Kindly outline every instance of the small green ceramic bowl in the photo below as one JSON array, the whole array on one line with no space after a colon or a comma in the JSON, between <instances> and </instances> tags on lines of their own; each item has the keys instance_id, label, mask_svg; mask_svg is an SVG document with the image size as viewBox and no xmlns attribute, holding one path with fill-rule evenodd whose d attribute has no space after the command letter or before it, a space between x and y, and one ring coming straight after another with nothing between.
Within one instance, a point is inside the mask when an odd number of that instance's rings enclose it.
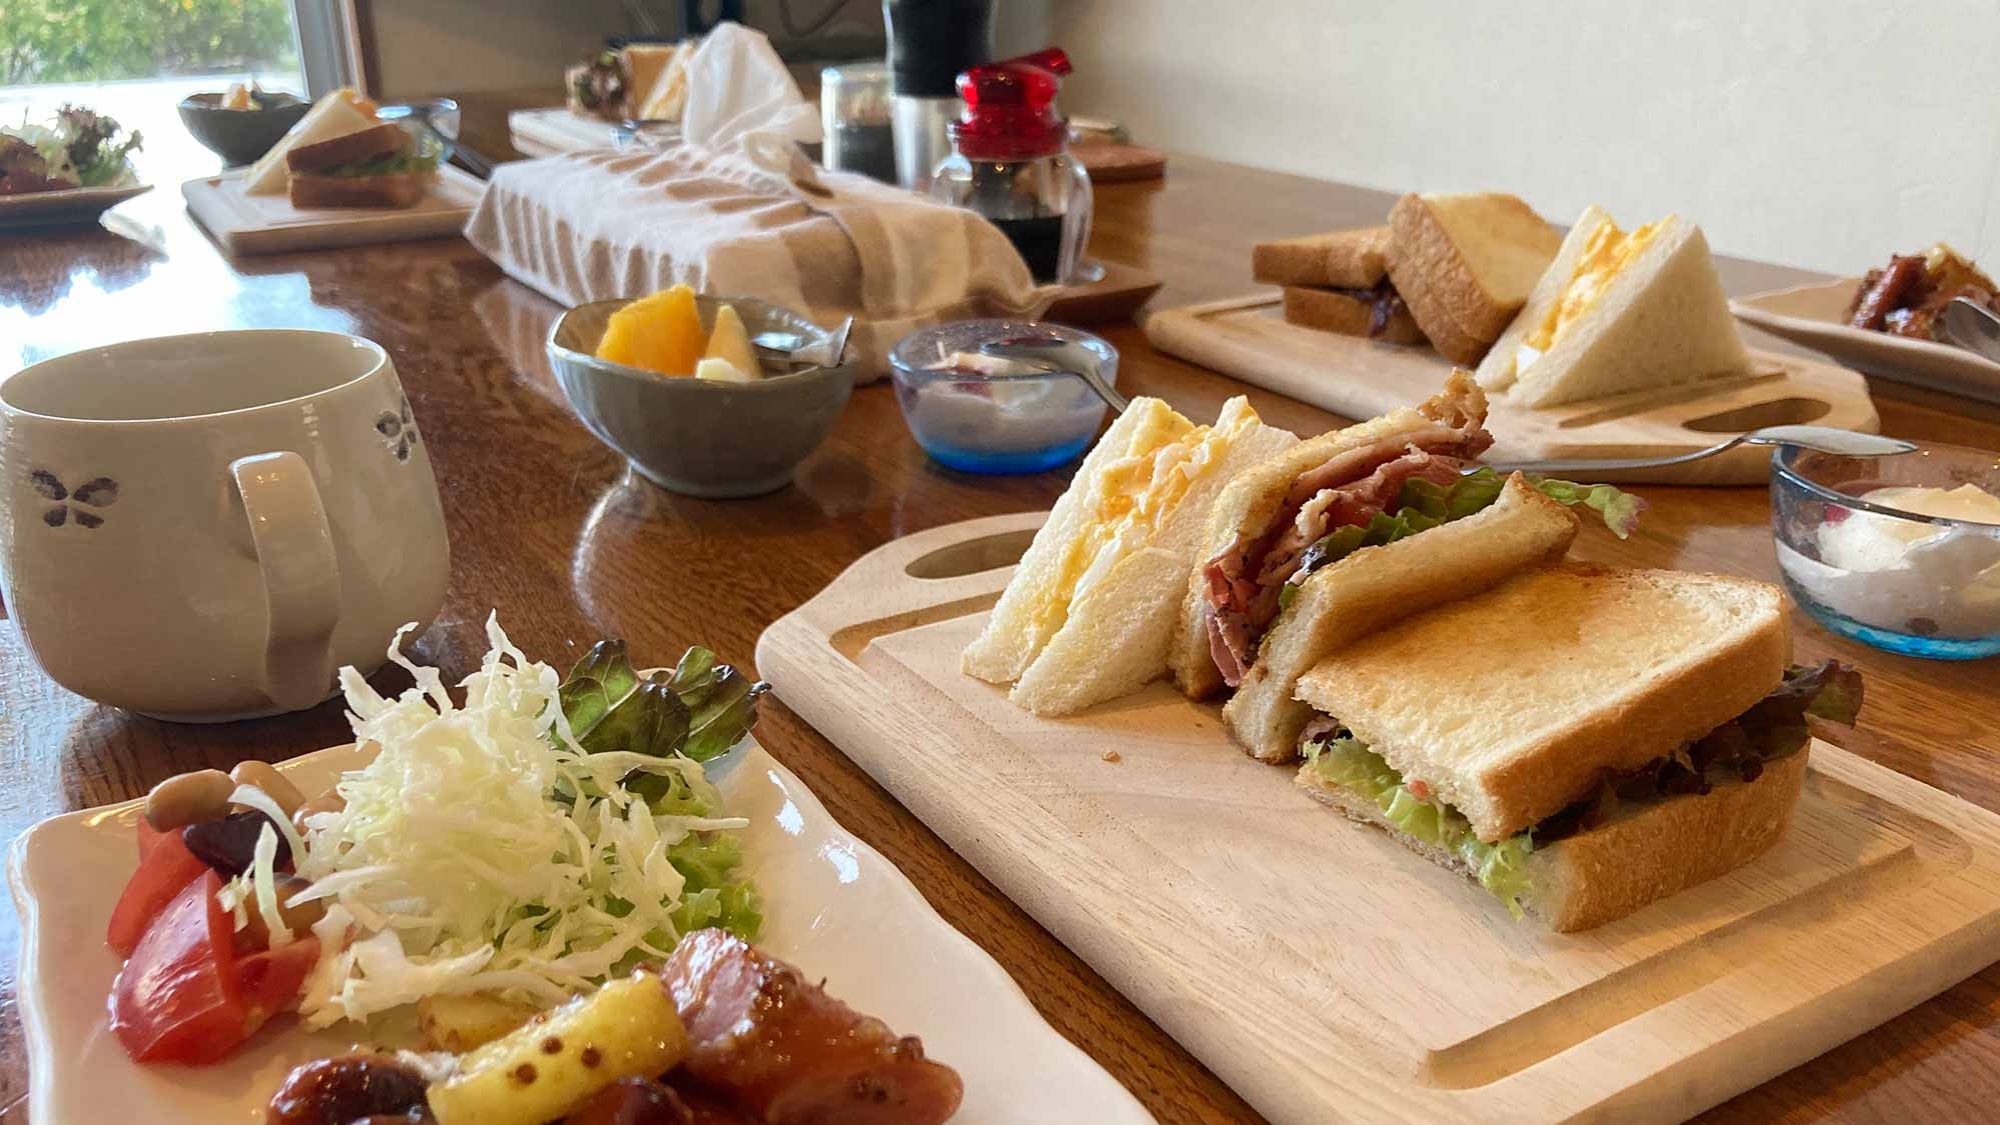
<instances>
[{"instance_id":1,"label":"small green ceramic bowl","mask_svg":"<svg viewBox=\"0 0 2000 1125\"><path fill-rule=\"evenodd\" d=\"M179 103L178 112L184 124L197 141L233 166L251 163L261 157L311 109L311 103L289 94L277 93L264 95L268 103L259 109L233 110L220 108L223 93L202 93L189 96Z\"/></svg>"},{"instance_id":2,"label":"small green ceramic bowl","mask_svg":"<svg viewBox=\"0 0 2000 1125\"><path fill-rule=\"evenodd\" d=\"M595 358L609 315L637 298L622 298L577 306L555 322L546 345L551 365L573 409L594 435L625 456L637 472L670 491L703 498L738 498L768 493L789 484L798 466L825 440L850 395L854 379L853 361L768 376L752 383L728 383L667 376ZM705 329L711 329L718 305L733 305L750 335L771 331L793 332L813 341L823 340L829 333L798 313L752 298L697 296L696 301Z\"/></svg>"}]
</instances>

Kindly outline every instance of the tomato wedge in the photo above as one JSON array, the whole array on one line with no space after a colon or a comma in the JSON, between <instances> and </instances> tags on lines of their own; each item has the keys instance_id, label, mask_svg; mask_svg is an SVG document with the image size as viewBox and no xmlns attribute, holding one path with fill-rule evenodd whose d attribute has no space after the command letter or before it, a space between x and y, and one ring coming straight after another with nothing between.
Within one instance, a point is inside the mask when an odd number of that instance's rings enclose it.
<instances>
[{"instance_id":1,"label":"tomato wedge","mask_svg":"<svg viewBox=\"0 0 2000 1125\"><path fill-rule=\"evenodd\" d=\"M296 1009L304 980L316 963L320 951L319 942L308 933L286 945L240 958L237 970L238 989L244 1008L244 1037L248 1038L274 1015Z\"/></svg>"},{"instance_id":2,"label":"tomato wedge","mask_svg":"<svg viewBox=\"0 0 2000 1125\"><path fill-rule=\"evenodd\" d=\"M134 1060L210 1063L225 1056L247 1037L234 952L231 920L215 901L223 881L213 871L187 883L146 930L113 985L110 1027Z\"/></svg>"},{"instance_id":3,"label":"tomato wedge","mask_svg":"<svg viewBox=\"0 0 2000 1125\"><path fill-rule=\"evenodd\" d=\"M106 941L115 950L126 957L132 954L151 924L187 886L209 870L206 864L191 853L178 832L156 835L142 857L141 864L128 881L112 914L107 928ZM146 847L142 820L142 847Z\"/></svg>"}]
</instances>

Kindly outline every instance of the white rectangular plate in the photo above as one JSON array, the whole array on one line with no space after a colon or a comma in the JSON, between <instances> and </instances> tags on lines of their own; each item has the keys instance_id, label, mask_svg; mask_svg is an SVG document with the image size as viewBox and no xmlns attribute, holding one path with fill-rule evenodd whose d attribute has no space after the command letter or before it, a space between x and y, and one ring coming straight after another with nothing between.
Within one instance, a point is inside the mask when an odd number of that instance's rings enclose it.
<instances>
[{"instance_id":1,"label":"white rectangular plate","mask_svg":"<svg viewBox=\"0 0 2000 1125\"><path fill-rule=\"evenodd\" d=\"M921 1036L929 1055L956 1068L965 1080L965 1101L956 1122L1143 1123L1153 1119L1114 1079L1043 1021L1019 987L987 953L943 921L892 863L842 829L801 781L752 741L709 767L730 811L752 821L745 835L746 862L765 901L766 922L758 946L827 982L828 991L904 1034ZM230 1059L212 1067L141 1066L129 1060L106 1025L106 997L120 962L101 938L112 907L135 864L136 801L53 818L26 832L13 846L8 870L23 929L18 997L29 1041L31 1119L37 1123L140 1122L157 1125L259 1122L269 1096L292 1065L353 1047L354 1030L305 1033L287 1016ZM305 755L279 766L308 793L324 789L352 759L351 746Z\"/></svg>"},{"instance_id":2,"label":"white rectangular plate","mask_svg":"<svg viewBox=\"0 0 2000 1125\"><path fill-rule=\"evenodd\" d=\"M1751 295L1731 302L1731 310L1741 321L1817 351L1851 367L1885 378L2000 403L2000 366L1969 350L1940 342L1916 339L1851 327L1844 321L1860 279L1849 278Z\"/></svg>"}]
</instances>

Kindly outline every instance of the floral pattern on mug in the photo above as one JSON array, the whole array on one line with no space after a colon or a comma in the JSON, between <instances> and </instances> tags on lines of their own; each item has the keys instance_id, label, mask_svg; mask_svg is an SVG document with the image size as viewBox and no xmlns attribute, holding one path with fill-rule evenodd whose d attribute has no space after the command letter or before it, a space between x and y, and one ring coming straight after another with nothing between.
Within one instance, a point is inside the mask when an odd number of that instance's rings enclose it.
<instances>
[{"instance_id":1,"label":"floral pattern on mug","mask_svg":"<svg viewBox=\"0 0 2000 1125\"><path fill-rule=\"evenodd\" d=\"M37 494L52 504L43 511L43 523L52 528L62 527L71 522L88 530L102 526L105 518L94 509L102 509L116 502L119 491L119 483L108 477L96 477L70 491L56 474L45 469L36 469L30 473L30 482Z\"/></svg>"},{"instance_id":2,"label":"floral pattern on mug","mask_svg":"<svg viewBox=\"0 0 2000 1125\"><path fill-rule=\"evenodd\" d=\"M400 411L383 411L375 421L374 427L381 436L385 445L400 463L407 463L412 449L419 438L407 396L403 396L400 403Z\"/></svg>"}]
</instances>

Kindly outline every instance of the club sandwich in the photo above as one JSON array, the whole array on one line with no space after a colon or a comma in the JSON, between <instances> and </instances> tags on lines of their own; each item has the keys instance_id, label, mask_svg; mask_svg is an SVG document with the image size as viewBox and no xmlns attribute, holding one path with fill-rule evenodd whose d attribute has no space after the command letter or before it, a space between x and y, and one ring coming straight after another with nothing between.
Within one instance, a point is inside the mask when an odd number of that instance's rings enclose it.
<instances>
[{"instance_id":1,"label":"club sandwich","mask_svg":"<svg viewBox=\"0 0 2000 1125\"><path fill-rule=\"evenodd\" d=\"M409 208L425 195L436 176L437 152L420 149L411 134L394 123L383 123L312 144L296 146L287 154L290 202L297 208L354 207Z\"/></svg>"},{"instance_id":2,"label":"club sandwich","mask_svg":"<svg viewBox=\"0 0 2000 1125\"><path fill-rule=\"evenodd\" d=\"M1528 570L1485 592L1425 612L1342 647L1299 678L1296 695L1318 714L1303 733L1299 787L1352 819L1382 829L1410 849L1477 882L1507 907L1563 932L1593 928L1747 863L1782 838L1800 793L1808 761L1808 713L1850 723L1861 699L1858 676L1836 664L1788 668L1789 636L1781 592L1768 584L1739 578L1653 570L1617 570L1572 563Z\"/></svg>"},{"instance_id":3,"label":"club sandwich","mask_svg":"<svg viewBox=\"0 0 2000 1125\"><path fill-rule=\"evenodd\" d=\"M1579 528L1569 505L1595 507L1621 535L1635 522L1640 502L1612 487L1501 476L1475 464L1493 440L1484 428L1486 398L1462 369L1428 402L1313 438L1238 475L1216 500L1200 553L1202 564L1187 578L1169 658L1177 685L1193 699L1237 689L1222 711L1233 740L1260 760L1280 762L1293 758L1309 711L1292 697L1295 678L1339 645L1400 618L1492 586L1521 569L1563 556Z\"/></svg>"}]
</instances>

